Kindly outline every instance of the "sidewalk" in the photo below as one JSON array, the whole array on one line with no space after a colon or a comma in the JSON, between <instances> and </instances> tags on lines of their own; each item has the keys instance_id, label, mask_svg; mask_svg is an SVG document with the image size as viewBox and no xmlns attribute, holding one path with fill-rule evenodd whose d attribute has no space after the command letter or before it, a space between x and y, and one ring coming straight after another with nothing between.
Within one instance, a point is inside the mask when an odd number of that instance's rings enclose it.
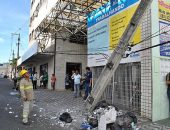
<instances>
[{"instance_id":1,"label":"sidewalk","mask_svg":"<svg viewBox=\"0 0 170 130\"><path fill-rule=\"evenodd\" d=\"M85 120L85 108L83 99L81 97L77 98L74 98L73 96L73 92L69 91L59 92L48 90L39 89L39 90L34 91L35 93L35 99L36 97L34 109L36 109L38 110L40 114L39 116L48 120L51 124L52 125L58 125L64 128L68 128L70 130L79 130L80 128L81 123ZM70 113L70 114L73 119L72 123L68 124L65 124L59 121L59 115L65 112L66 112Z\"/></svg>"},{"instance_id":2,"label":"sidewalk","mask_svg":"<svg viewBox=\"0 0 170 130\"><path fill-rule=\"evenodd\" d=\"M40 114L40 117L42 117L46 119L51 122L52 125L58 125L64 128L68 128L68 130L79 130L81 124L85 118L85 109L84 100L83 102L82 98L73 98L73 95L71 91L58 92L54 91L40 89L35 91L36 99L35 105L34 109L35 109L39 110ZM154 123L148 122L143 124L141 128L143 129L141 130L170 130L170 119L168 119ZM64 112L69 112L71 115L73 119L73 122L69 124L63 124L63 123L59 121L59 115L63 113Z\"/></svg>"}]
</instances>

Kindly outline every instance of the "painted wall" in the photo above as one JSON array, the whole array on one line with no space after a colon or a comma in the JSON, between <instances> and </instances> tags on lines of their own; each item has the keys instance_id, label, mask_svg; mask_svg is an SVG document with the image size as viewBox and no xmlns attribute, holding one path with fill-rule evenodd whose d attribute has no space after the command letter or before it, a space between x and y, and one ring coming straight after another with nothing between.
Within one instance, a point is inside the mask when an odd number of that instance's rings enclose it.
<instances>
[{"instance_id":1,"label":"painted wall","mask_svg":"<svg viewBox=\"0 0 170 130\"><path fill-rule=\"evenodd\" d=\"M170 72L170 58L166 57L160 56L160 47L157 47L152 49L152 82L153 86L152 107L152 120L155 121L163 119L168 118L169 114L169 105L166 91L167 89L167 87L165 83L165 77L168 72ZM151 14L152 12L152 33L156 32L160 29L159 26L158 4L158 0L153 0L152 9ZM158 36L159 37L152 38L152 45L160 44L160 37Z\"/></svg>"}]
</instances>

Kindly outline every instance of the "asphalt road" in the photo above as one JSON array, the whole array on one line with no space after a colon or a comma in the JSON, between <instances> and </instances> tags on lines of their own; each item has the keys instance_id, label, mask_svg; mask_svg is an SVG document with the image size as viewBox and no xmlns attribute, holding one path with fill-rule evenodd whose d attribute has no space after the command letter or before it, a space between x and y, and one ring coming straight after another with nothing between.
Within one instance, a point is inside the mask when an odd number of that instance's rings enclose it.
<instances>
[{"instance_id":1,"label":"asphalt road","mask_svg":"<svg viewBox=\"0 0 170 130\"><path fill-rule=\"evenodd\" d=\"M22 124L22 103L20 99L15 95L11 94L11 91L13 94L14 91L12 90L13 84L10 80L6 79L0 79L0 130L63 130L65 129L55 125L53 125L45 119L38 116L39 115L38 111L34 110L32 113L31 118L31 124L30 126L26 126Z\"/></svg>"}]
</instances>

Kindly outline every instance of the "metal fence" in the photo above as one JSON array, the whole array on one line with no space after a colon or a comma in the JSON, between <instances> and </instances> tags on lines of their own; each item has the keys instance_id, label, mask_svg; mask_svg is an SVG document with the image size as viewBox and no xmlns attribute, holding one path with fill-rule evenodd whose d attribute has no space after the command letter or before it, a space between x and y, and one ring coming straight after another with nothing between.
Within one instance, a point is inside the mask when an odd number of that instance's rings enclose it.
<instances>
[{"instance_id":1,"label":"metal fence","mask_svg":"<svg viewBox=\"0 0 170 130\"><path fill-rule=\"evenodd\" d=\"M141 67L140 63L129 63L125 64L120 64L117 70L116 71L114 76L110 81L107 88L106 89L101 98L101 100L105 100L109 103L111 103L115 106L121 109L124 109L134 111L138 113L140 113L141 107ZM94 83L100 74L103 68L104 67L96 67L94 68L93 69L93 77ZM113 81L114 78L114 83Z\"/></svg>"}]
</instances>

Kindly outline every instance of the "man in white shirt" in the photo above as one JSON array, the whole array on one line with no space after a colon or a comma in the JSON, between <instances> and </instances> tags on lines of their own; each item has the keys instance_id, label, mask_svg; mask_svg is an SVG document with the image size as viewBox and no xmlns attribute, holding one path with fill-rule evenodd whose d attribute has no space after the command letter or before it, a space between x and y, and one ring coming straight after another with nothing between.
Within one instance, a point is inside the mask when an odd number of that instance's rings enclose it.
<instances>
[{"instance_id":1,"label":"man in white shirt","mask_svg":"<svg viewBox=\"0 0 170 130\"><path fill-rule=\"evenodd\" d=\"M74 76L74 94L75 98L78 97L79 97L80 89L80 84L81 76L78 71L77 69L76 72Z\"/></svg>"},{"instance_id":2,"label":"man in white shirt","mask_svg":"<svg viewBox=\"0 0 170 130\"><path fill-rule=\"evenodd\" d=\"M37 73L36 71L33 75L33 89L37 89Z\"/></svg>"}]
</instances>

